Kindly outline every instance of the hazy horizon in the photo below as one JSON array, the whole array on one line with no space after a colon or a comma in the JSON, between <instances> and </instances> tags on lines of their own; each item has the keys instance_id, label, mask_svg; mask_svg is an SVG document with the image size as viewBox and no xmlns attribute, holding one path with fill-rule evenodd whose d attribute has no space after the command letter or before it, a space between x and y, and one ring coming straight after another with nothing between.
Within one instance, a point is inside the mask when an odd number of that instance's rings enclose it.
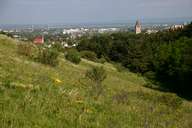
<instances>
[{"instance_id":1,"label":"hazy horizon","mask_svg":"<svg viewBox=\"0 0 192 128\"><path fill-rule=\"evenodd\" d=\"M130 22L134 22L137 18L145 22L154 22L163 21L163 19L167 21L174 21L174 19L180 21L188 21L192 20L192 1L190 0L130 0L121 0L117 1L113 0L73 0L69 1L65 0L32 0L34 1L28 0L0 0L0 24L68 24L91 23L113 23Z\"/></svg>"}]
</instances>

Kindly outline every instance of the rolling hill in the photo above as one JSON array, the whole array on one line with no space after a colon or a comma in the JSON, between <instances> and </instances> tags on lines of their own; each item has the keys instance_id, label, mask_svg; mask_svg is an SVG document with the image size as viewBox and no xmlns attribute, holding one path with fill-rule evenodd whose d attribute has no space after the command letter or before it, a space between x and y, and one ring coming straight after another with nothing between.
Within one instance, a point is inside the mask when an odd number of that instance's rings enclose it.
<instances>
[{"instance_id":1,"label":"rolling hill","mask_svg":"<svg viewBox=\"0 0 192 128\"><path fill-rule=\"evenodd\" d=\"M0 118L0 127L4 128L9 127L19 128L23 127L28 128L32 127L35 128L102 128L190 128L192 124L192 102L183 99L172 93L164 92L147 88L144 86L148 83L141 75L132 73L128 71L123 71L119 72L114 65L109 63L101 64L83 59L80 64L76 65L64 59L62 53L59 57L59 66L53 67L32 61L26 57L18 54L17 49L17 41L0 34ZM103 66L107 72L107 78L103 83L104 87L104 91L98 99L91 96L90 88L91 82L85 76L86 71L93 66Z\"/></svg>"}]
</instances>

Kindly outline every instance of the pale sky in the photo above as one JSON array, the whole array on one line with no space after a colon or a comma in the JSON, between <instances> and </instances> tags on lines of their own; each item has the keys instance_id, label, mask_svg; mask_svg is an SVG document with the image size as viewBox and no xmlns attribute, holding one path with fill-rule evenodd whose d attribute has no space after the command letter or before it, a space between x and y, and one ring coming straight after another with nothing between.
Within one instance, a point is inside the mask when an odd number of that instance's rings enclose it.
<instances>
[{"instance_id":1,"label":"pale sky","mask_svg":"<svg viewBox=\"0 0 192 128\"><path fill-rule=\"evenodd\" d=\"M38 24L61 23L80 23L113 22L117 22L140 19L176 18L192 17L192 0L0 0L0 24Z\"/></svg>"}]
</instances>

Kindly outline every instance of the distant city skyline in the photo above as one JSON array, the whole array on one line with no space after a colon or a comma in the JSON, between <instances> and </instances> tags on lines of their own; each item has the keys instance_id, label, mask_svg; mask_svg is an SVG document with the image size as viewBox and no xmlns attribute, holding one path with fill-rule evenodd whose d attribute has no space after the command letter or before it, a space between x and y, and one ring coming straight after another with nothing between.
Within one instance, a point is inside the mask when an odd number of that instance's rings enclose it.
<instances>
[{"instance_id":1,"label":"distant city skyline","mask_svg":"<svg viewBox=\"0 0 192 128\"><path fill-rule=\"evenodd\" d=\"M192 0L117 0L69 0L71 1L63 0L0 0L0 24L54 24L58 23L63 24L91 23L104 23L132 22L135 20L139 19L142 21L146 21L150 22L167 20L164 22L173 20L184 21L188 21L192 20Z\"/></svg>"}]
</instances>

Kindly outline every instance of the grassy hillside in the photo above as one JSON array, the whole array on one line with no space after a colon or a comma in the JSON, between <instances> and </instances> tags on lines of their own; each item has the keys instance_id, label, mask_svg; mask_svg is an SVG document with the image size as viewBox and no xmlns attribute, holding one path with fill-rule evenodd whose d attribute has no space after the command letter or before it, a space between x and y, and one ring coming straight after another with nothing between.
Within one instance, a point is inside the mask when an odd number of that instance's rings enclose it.
<instances>
[{"instance_id":1,"label":"grassy hillside","mask_svg":"<svg viewBox=\"0 0 192 128\"><path fill-rule=\"evenodd\" d=\"M126 71L118 72L116 68L110 63L100 64L85 60L81 61L80 65L75 65L65 60L62 53L59 58L59 65L56 67L52 67L31 61L26 57L22 56L17 53L17 41L8 38L0 34L0 116L0 127L5 128L9 127L12 128L31 128L29 127L38 128L119 128L190 128L192 124L192 103L179 98L179 97L174 94L156 91L143 87L146 83L142 77L136 74ZM107 78L104 82L104 93L97 99L91 96L90 87L91 82L85 78L86 71L93 66L103 66L107 71Z\"/></svg>"}]
</instances>

